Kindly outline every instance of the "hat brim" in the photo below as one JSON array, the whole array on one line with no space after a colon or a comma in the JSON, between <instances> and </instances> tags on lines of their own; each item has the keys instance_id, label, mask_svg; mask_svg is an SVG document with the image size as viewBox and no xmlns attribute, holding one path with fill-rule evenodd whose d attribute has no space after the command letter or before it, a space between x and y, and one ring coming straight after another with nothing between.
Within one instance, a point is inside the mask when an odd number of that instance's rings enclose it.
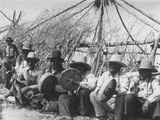
<instances>
[{"instance_id":1,"label":"hat brim","mask_svg":"<svg viewBox=\"0 0 160 120\"><path fill-rule=\"evenodd\" d=\"M91 66L89 64L82 62L75 62L68 65L72 68L78 69L80 72L84 72L82 71L83 69L85 73L85 71L90 71L91 70Z\"/></svg>"},{"instance_id":2,"label":"hat brim","mask_svg":"<svg viewBox=\"0 0 160 120\"><path fill-rule=\"evenodd\" d=\"M151 70L151 72L157 72L159 71L155 68L150 69L148 68L139 68L138 71Z\"/></svg>"},{"instance_id":3,"label":"hat brim","mask_svg":"<svg viewBox=\"0 0 160 120\"><path fill-rule=\"evenodd\" d=\"M22 47L22 50L33 50L31 49L26 47Z\"/></svg>"},{"instance_id":4,"label":"hat brim","mask_svg":"<svg viewBox=\"0 0 160 120\"><path fill-rule=\"evenodd\" d=\"M7 39L6 42L13 42L13 40L11 39Z\"/></svg>"},{"instance_id":5,"label":"hat brim","mask_svg":"<svg viewBox=\"0 0 160 120\"><path fill-rule=\"evenodd\" d=\"M63 63L64 61L64 59L60 58L52 58L50 57L46 59L53 61L51 62L56 61Z\"/></svg>"},{"instance_id":6,"label":"hat brim","mask_svg":"<svg viewBox=\"0 0 160 120\"><path fill-rule=\"evenodd\" d=\"M35 63L39 62L41 60L38 58L26 58L27 63L29 61L33 61Z\"/></svg>"},{"instance_id":7,"label":"hat brim","mask_svg":"<svg viewBox=\"0 0 160 120\"><path fill-rule=\"evenodd\" d=\"M120 67L127 67L127 65L121 62L115 61L109 61L109 64L114 64L115 63L120 65Z\"/></svg>"}]
</instances>

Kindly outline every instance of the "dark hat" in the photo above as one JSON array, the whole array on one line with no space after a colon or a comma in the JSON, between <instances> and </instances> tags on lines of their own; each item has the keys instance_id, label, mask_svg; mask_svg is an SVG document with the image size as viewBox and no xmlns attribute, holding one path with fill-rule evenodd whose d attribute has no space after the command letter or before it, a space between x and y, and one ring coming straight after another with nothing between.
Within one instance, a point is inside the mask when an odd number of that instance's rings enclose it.
<instances>
[{"instance_id":1,"label":"dark hat","mask_svg":"<svg viewBox=\"0 0 160 120\"><path fill-rule=\"evenodd\" d=\"M62 62L64 62L64 59L60 56L62 56L61 53L61 51L57 50L53 50L52 53L47 56L47 59L49 59L53 61L56 60Z\"/></svg>"},{"instance_id":2,"label":"dark hat","mask_svg":"<svg viewBox=\"0 0 160 120\"><path fill-rule=\"evenodd\" d=\"M84 62L74 62L68 65L72 68L74 68L80 71L81 74L82 72L82 74L86 72L91 70L91 66L88 64Z\"/></svg>"},{"instance_id":3,"label":"dark hat","mask_svg":"<svg viewBox=\"0 0 160 120\"><path fill-rule=\"evenodd\" d=\"M12 43L13 41L14 40L10 37L7 37L6 40L6 42Z\"/></svg>"}]
</instances>

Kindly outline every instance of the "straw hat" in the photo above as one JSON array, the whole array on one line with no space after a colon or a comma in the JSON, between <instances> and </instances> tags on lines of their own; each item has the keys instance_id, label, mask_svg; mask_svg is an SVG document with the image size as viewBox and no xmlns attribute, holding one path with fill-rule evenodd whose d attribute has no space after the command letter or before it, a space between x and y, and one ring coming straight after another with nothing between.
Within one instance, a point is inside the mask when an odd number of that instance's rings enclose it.
<instances>
[{"instance_id":1,"label":"straw hat","mask_svg":"<svg viewBox=\"0 0 160 120\"><path fill-rule=\"evenodd\" d=\"M32 50L32 44L28 41L24 41L22 49L25 50Z\"/></svg>"},{"instance_id":2,"label":"straw hat","mask_svg":"<svg viewBox=\"0 0 160 120\"><path fill-rule=\"evenodd\" d=\"M74 68L80 71L82 74L86 72L91 70L91 66L85 62L85 57L79 57L81 58L73 59L72 58L72 63L71 63L68 65L72 68Z\"/></svg>"},{"instance_id":3,"label":"straw hat","mask_svg":"<svg viewBox=\"0 0 160 120\"><path fill-rule=\"evenodd\" d=\"M120 65L122 67L127 67L127 65L126 64L122 62L122 56L119 54L116 54L112 55L109 61L109 65L111 63L116 63Z\"/></svg>"},{"instance_id":4,"label":"straw hat","mask_svg":"<svg viewBox=\"0 0 160 120\"><path fill-rule=\"evenodd\" d=\"M157 72L156 68L154 67L150 59L143 59L141 62L139 69L140 70L151 70L153 72Z\"/></svg>"}]
</instances>

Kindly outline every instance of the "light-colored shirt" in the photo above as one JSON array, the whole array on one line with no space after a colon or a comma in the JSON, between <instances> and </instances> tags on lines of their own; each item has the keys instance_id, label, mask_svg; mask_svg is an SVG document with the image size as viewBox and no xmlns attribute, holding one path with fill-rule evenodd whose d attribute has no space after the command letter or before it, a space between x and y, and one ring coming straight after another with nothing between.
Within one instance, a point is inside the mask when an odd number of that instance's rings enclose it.
<instances>
[{"instance_id":1,"label":"light-colored shirt","mask_svg":"<svg viewBox=\"0 0 160 120\"><path fill-rule=\"evenodd\" d=\"M138 85L139 91L137 95L139 96L137 97L141 97L147 100L152 103L153 102L157 100L160 96L160 83L159 79L154 79L154 80L149 82L143 81L139 82L139 87Z\"/></svg>"},{"instance_id":2,"label":"light-colored shirt","mask_svg":"<svg viewBox=\"0 0 160 120\"><path fill-rule=\"evenodd\" d=\"M103 95L103 94L105 90L105 89L111 80L115 79L117 83L116 87L116 91L119 93L127 92L129 88L129 82L130 84L128 77L126 75L122 75L116 74L118 75L113 76L108 72L104 72L101 76L97 78L97 82L95 90L98 94Z\"/></svg>"},{"instance_id":3,"label":"light-colored shirt","mask_svg":"<svg viewBox=\"0 0 160 120\"><path fill-rule=\"evenodd\" d=\"M158 77L154 78L152 81L148 82L144 81L140 81L140 79L139 72L128 72L126 75L129 80L130 84L129 85L129 91L126 93L130 93L132 92L131 88L136 87L134 88L138 88L137 96L145 99L152 103L153 102L159 98L160 94L160 78Z\"/></svg>"},{"instance_id":4,"label":"light-colored shirt","mask_svg":"<svg viewBox=\"0 0 160 120\"><path fill-rule=\"evenodd\" d=\"M97 79L94 75L94 74L91 73L87 75L80 84L81 84L82 87L87 88L90 90L92 90L96 87Z\"/></svg>"}]
</instances>

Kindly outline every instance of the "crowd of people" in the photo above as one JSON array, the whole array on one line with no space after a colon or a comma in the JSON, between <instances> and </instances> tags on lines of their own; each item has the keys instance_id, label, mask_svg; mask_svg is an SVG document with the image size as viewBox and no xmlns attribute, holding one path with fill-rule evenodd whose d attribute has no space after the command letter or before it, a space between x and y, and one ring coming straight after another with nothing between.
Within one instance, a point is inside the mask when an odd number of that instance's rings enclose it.
<instances>
[{"instance_id":1,"label":"crowd of people","mask_svg":"<svg viewBox=\"0 0 160 120\"><path fill-rule=\"evenodd\" d=\"M10 36L6 40L7 44L3 61L3 65L6 69L5 86L10 92L4 96L6 98L10 96L14 96L18 106L36 109L40 110L42 112L54 112L67 117L68 119L72 119L72 117L77 115L97 117L100 120L114 119L112 120L134 120L139 117L143 117L149 118L155 120L160 120L160 80L158 76L152 75L157 71L149 57L144 58L140 60L139 65L136 71L132 72L122 73L122 68L124 69L128 66L122 61L123 57L119 54L115 54L111 56L106 67L106 71L101 74L98 78L91 72L92 66L85 62L79 61L72 61L69 65L64 67L65 60L62 58L61 51L54 49L46 58L46 64L45 68L41 69L38 66L39 59L32 48L32 45L28 42L24 42L21 51L18 51L17 47L13 44L13 40ZM79 74L81 75L81 80L72 88L71 83L78 80L66 81L64 87L61 80L62 75L69 69L73 71L67 74L72 75L71 78ZM111 107L109 101L111 100L115 106ZM67 84L70 88L66 89ZM72 73L74 70L75 74Z\"/></svg>"}]
</instances>

